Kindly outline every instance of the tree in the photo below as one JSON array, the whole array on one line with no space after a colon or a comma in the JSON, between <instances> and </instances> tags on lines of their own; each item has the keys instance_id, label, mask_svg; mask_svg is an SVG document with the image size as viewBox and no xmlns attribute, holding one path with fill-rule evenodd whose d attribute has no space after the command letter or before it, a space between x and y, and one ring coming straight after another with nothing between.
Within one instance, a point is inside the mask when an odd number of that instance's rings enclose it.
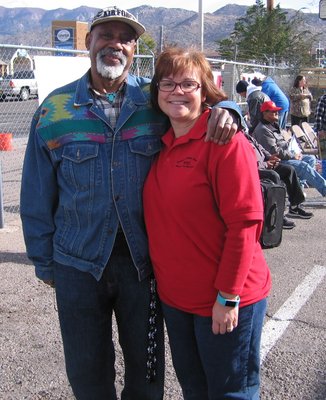
<instances>
[{"instance_id":1,"label":"tree","mask_svg":"<svg viewBox=\"0 0 326 400\"><path fill-rule=\"evenodd\" d=\"M313 42L318 41L318 35L314 35L308 30L304 29L302 15L300 11L296 12L293 18L289 19L287 13L281 10L279 4L273 10L267 10L262 1L258 0L252 7L249 7L245 16L238 19L229 38L218 41L219 47L219 51L222 57L229 60L245 61L272 64L278 64L283 63L297 70L300 66L311 65L312 61L311 51Z\"/></svg>"},{"instance_id":2,"label":"tree","mask_svg":"<svg viewBox=\"0 0 326 400\"><path fill-rule=\"evenodd\" d=\"M156 43L154 39L147 33L144 33L139 40L139 50L138 54L147 55L152 55L154 52L156 47Z\"/></svg>"}]
</instances>

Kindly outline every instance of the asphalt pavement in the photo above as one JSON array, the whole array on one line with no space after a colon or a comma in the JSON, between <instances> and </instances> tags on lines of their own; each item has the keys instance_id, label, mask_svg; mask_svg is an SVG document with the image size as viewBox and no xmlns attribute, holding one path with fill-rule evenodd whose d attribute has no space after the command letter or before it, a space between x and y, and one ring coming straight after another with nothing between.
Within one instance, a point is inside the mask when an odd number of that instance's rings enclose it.
<instances>
[{"instance_id":1,"label":"asphalt pavement","mask_svg":"<svg viewBox=\"0 0 326 400\"><path fill-rule=\"evenodd\" d=\"M307 189L306 208L315 214L311 220L296 220L296 227L290 231L283 231L283 239L280 247L264 251L273 276L273 288L270 296L262 341L263 360L262 365L262 400L326 400L326 394L326 324L324 300L326 287L326 257L325 253L326 199L321 197L315 189ZM1 354L0 373L0 399L9 400L37 400L41 399L58 400L68 400L73 399L65 374L62 347L53 290L44 285L35 278L33 267L26 256L20 221L18 217L8 221L0 231L0 350ZM181 400L182 396L172 368L170 355L167 347L166 392L164 400ZM117 386L120 391L123 381L123 359L117 343Z\"/></svg>"}]
</instances>

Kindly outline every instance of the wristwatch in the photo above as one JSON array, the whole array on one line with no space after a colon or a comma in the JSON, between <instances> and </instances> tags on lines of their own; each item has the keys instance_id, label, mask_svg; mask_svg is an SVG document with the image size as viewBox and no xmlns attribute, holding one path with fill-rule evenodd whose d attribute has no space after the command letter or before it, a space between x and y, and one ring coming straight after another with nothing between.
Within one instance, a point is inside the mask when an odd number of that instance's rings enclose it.
<instances>
[{"instance_id":1,"label":"wristwatch","mask_svg":"<svg viewBox=\"0 0 326 400\"><path fill-rule=\"evenodd\" d=\"M233 299L228 299L224 297L219 293L218 294L216 301L220 304L224 306L233 307L238 307L240 302L240 296L237 296Z\"/></svg>"}]
</instances>

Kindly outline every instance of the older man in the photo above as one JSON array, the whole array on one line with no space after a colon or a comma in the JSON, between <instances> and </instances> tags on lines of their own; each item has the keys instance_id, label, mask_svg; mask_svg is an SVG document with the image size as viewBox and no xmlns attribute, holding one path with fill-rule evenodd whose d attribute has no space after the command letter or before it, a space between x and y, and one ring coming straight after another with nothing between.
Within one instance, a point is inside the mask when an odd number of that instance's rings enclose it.
<instances>
[{"instance_id":1,"label":"older man","mask_svg":"<svg viewBox=\"0 0 326 400\"><path fill-rule=\"evenodd\" d=\"M55 287L68 378L76 398L80 400L116 400L115 377L115 352L112 337L112 315L115 314L125 365L125 379L121 400L161 400L163 396L164 363L163 324L157 301L143 218L142 199L143 184L155 155L161 148L160 136L166 131L167 118L153 111L149 99L149 79L129 75L138 37L146 30L131 13L116 7L110 7L99 12L92 21L85 42L91 58L91 69L78 80L56 90L47 97L34 116L24 163L21 196L21 214L28 257L35 263L37 277L47 284ZM218 124L217 133L233 135L237 127L230 114L219 109L210 121Z\"/></svg>"},{"instance_id":2,"label":"older man","mask_svg":"<svg viewBox=\"0 0 326 400\"><path fill-rule=\"evenodd\" d=\"M284 138L281 132L278 122L278 113L281 108L276 106L274 102L268 101L261 105L262 118L253 133L254 138L271 154L276 155L280 158L281 163L290 165L294 167L300 180L305 180L311 186L315 188L324 196L326 196L326 181L315 169L316 160L314 156L308 155L302 155L302 152L294 154L289 148L288 142ZM289 215L300 217L304 216L305 211L300 206L294 207L290 207Z\"/></svg>"},{"instance_id":3,"label":"older man","mask_svg":"<svg viewBox=\"0 0 326 400\"><path fill-rule=\"evenodd\" d=\"M280 163L280 159L276 154L272 155L266 150L250 135L246 134L247 138L252 145L255 151L260 179L268 179L277 184L281 184L284 182L287 192L290 205L290 209L294 209L298 206L299 210L297 216L304 219L310 219L313 215L313 213L303 210L301 204L305 201L305 197L295 170L292 166L283 164ZM290 220L285 216L283 216L283 229L291 229L295 227L294 222Z\"/></svg>"}]
</instances>

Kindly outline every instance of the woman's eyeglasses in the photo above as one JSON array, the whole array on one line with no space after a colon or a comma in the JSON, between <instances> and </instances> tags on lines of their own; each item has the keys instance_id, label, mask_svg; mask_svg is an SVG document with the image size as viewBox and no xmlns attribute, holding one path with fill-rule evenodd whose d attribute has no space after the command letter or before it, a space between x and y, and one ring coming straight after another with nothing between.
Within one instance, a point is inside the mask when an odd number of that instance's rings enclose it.
<instances>
[{"instance_id":1,"label":"woman's eyeglasses","mask_svg":"<svg viewBox=\"0 0 326 400\"><path fill-rule=\"evenodd\" d=\"M176 88L178 85L184 93L190 93L195 91L199 89L201 86L198 82L191 80L186 80L182 82L178 83L173 81L174 80L161 80L157 85L159 90L163 92L173 92Z\"/></svg>"}]
</instances>

